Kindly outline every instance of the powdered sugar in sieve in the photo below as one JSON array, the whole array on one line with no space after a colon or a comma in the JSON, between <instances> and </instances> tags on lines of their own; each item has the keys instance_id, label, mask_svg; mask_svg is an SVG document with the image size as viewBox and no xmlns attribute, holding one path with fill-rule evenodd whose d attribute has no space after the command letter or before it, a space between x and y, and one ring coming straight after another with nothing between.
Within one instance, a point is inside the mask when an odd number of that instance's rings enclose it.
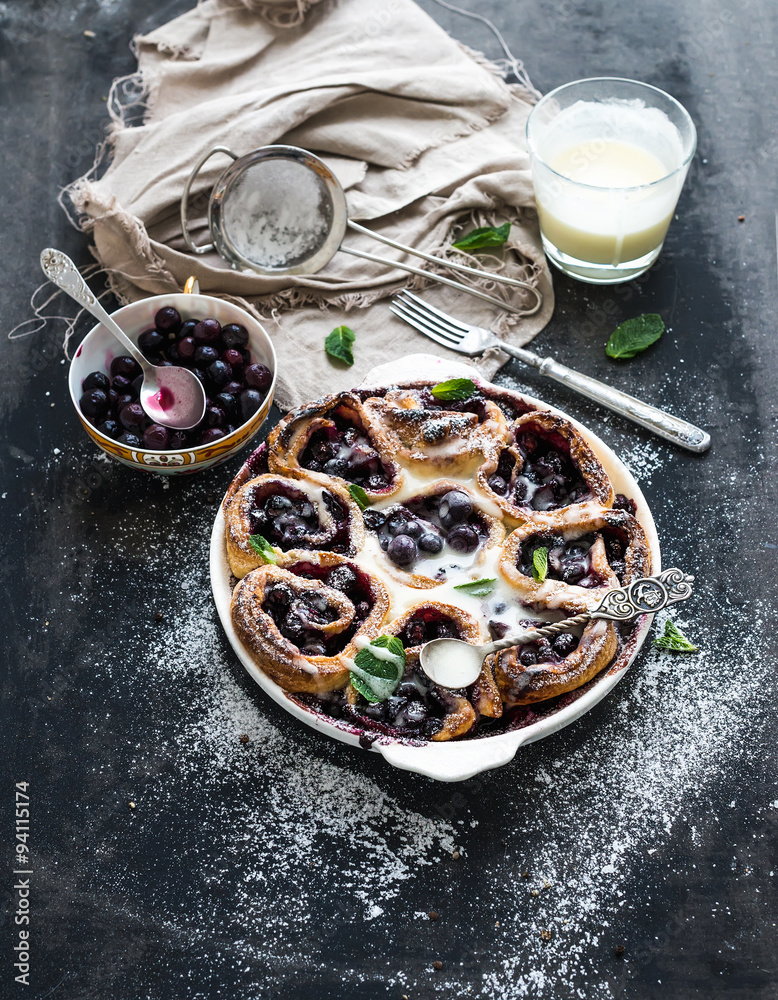
<instances>
[{"instance_id":1,"label":"powdered sugar in sieve","mask_svg":"<svg viewBox=\"0 0 778 1000\"><path fill-rule=\"evenodd\" d=\"M325 242L332 226L333 216L332 200L326 186L317 173L301 163L286 159L264 159L253 164L240 174L225 192L222 218L225 235L242 257L263 268L288 268L298 265L313 255Z\"/></svg>"}]
</instances>

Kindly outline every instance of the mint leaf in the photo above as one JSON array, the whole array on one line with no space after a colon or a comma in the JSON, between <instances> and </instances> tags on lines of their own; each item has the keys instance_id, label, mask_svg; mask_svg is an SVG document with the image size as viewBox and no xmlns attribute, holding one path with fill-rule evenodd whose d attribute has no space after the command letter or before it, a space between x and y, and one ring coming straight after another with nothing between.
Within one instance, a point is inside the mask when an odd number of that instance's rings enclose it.
<instances>
[{"instance_id":1,"label":"mint leaf","mask_svg":"<svg viewBox=\"0 0 778 1000\"><path fill-rule=\"evenodd\" d=\"M672 621L668 619L665 623L665 630L663 635L653 640L652 645L658 648L675 652L695 652L699 649L689 641Z\"/></svg>"},{"instance_id":2,"label":"mint leaf","mask_svg":"<svg viewBox=\"0 0 778 1000\"><path fill-rule=\"evenodd\" d=\"M256 553L260 555L266 563L277 563L278 557L271 544L265 537L260 534L254 534L249 537L249 543Z\"/></svg>"},{"instance_id":3,"label":"mint leaf","mask_svg":"<svg viewBox=\"0 0 778 1000\"><path fill-rule=\"evenodd\" d=\"M452 589L460 590L469 595L475 597L485 597L492 593L495 588L496 578L482 578L477 580L457 585Z\"/></svg>"},{"instance_id":4,"label":"mint leaf","mask_svg":"<svg viewBox=\"0 0 778 1000\"><path fill-rule=\"evenodd\" d=\"M405 650L400 640L393 636L382 635L372 640L370 645L360 650L355 657L350 673L350 679L353 686L367 701L374 703L387 700L397 688L405 668Z\"/></svg>"},{"instance_id":5,"label":"mint leaf","mask_svg":"<svg viewBox=\"0 0 778 1000\"><path fill-rule=\"evenodd\" d=\"M605 349L608 356L615 359L630 359L647 348L661 337L665 329L664 322L659 314L645 314L626 321L616 328L610 336Z\"/></svg>"},{"instance_id":6,"label":"mint leaf","mask_svg":"<svg viewBox=\"0 0 778 1000\"><path fill-rule=\"evenodd\" d=\"M465 251L471 251L504 245L509 237L511 225L509 221L498 227L483 227L475 229L460 238L452 244L454 248Z\"/></svg>"},{"instance_id":7,"label":"mint leaf","mask_svg":"<svg viewBox=\"0 0 778 1000\"><path fill-rule=\"evenodd\" d=\"M348 491L361 510L364 510L370 503L369 499L364 489L360 486L356 484L349 484Z\"/></svg>"},{"instance_id":8,"label":"mint leaf","mask_svg":"<svg viewBox=\"0 0 778 1000\"><path fill-rule=\"evenodd\" d=\"M544 582L546 578L548 569L548 549L542 546L535 549L532 556L533 565L532 570L533 578L538 582Z\"/></svg>"},{"instance_id":9,"label":"mint leaf","mask_svg":"<svg viewBox=\"0 0 778 1000\"><path fill-rule=\"evenodd\" d=\"M332 331L325 339L325 350L328 355L333 358L342 361L348 366L354 365L354 359L351 347L355 340L355 334L348 326L339 326Z\"/></svg>"},{"instance_id":10,"label":"mint leaf","mask_svg":"<svg viewBox=\"0 0 778 1000\"><path fill-rule=\"evenodd\" d=\"M440 400L453 401L462 401L468 399L476 390L476 385L472 380L463 378L454 378L437 384L431 388L431 393L433 397Z\"/></svg>"}]
</instances>

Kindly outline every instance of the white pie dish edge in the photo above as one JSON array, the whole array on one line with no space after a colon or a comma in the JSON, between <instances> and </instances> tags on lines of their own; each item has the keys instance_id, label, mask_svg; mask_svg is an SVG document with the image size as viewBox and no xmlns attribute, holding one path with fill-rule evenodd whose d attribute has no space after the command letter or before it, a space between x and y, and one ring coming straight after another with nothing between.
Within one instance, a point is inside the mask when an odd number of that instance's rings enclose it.
<instances>
[{"instance_id":1,"label":"white pie dish edge","mask_svg":"<svg viewBox=\"0 0 778 1000\"><path fill-rule=\"evenodd\" d=\"M631 640L629 650L624 650L616 663L584 687L584 692L572 702L547 717L520 729L468 740L426 744L415 746L381 737L369 748L395 767L442 781L461 781L510 762L520 747L551 735L583 716L613 689L634 660L647 636L654 616L645 615ZM226 555L224 515L220 506L213 525L210 547L210 572L213 595L219 617L230 644L248 673L267 695L300 721L334 739L359 747L359 734L346 730L301 706L260 669L235 632L230 615L231 575ZM638 519L646 531L654 573L661 570L660 548L654 520L637 482L615 453L597 436L569 415L545 402L521 393L522 397L532 404L563 416L577 427L598 455L617 492L624 493L636 502ZM362 386L380 386L408 380L432 378L442 380L453 377L469 377L482 383L486 381L469 365L426 354L416 354L375 367L363 381Z\"/></svg>"}]
</instances>

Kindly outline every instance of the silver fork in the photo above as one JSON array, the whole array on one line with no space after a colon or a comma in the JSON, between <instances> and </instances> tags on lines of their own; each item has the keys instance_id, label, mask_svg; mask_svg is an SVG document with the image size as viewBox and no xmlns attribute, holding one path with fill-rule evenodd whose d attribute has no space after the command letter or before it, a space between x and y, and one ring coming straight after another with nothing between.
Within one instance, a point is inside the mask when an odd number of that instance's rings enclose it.
<instances>
[{"instance_id":1,"label":"silver fork","mask_svg":"<svg viewBox=\"0 0 778 1000\"><path fill-rule=\"evenodd\" d=\"M496 347L513 357L535 368L542 374L646 428L661 437L693 452L703 453L711 446L711 436L696 426L597 380L567 367L548 357L542 358L530 351L508 344L487 329L462 323L407 291L402 291L393 300L390 306L392 312L439 345L470 356L479 355L489 348Z\"/></svg>"}]
</instances>

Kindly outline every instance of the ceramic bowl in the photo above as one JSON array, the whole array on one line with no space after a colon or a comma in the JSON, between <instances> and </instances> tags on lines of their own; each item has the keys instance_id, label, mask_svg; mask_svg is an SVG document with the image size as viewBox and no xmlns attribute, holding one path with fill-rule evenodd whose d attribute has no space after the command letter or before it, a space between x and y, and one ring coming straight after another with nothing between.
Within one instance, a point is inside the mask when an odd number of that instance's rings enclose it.
<instances>
[{"instance_id":1,"label":"ceramic bowl","mask_svg":"<svg viewBox=\"0 0 778 1000\"><path fill-rule=\"evenodd\" d=\"M562 697L553 711L524 727L471 739L415 745L390 737L382 737L372 742L368 752L380 753L390 765L442 781L461 781L510 762L521 747L547 737L579 719L607 695L624 675L645 641L654 615L642 615L632 635L610 666L582 687ZM361 749L360 730L310 711L286 692L261 670L236 633L231 620L230 605L233 582L226 555L224 515L220 506L213 527L210 552L210 570L212 589L218 613L228 639L245 669L267 695L300 721L326 736ZM612 450L597 436L563 411L523 393L521 398L533 405L564 417L575 425L599 457L616 491L624 493L636 502L638 519L646 531L654 574L661 571L661 555L654 520L636 480ZM360 388L384 386L427 377L440 381L454 377L472 378L476 383L484 381L474 369L462 363L428 355L413 355L374 368L366 377Z\"/></svg>"},{"instance_id":2,"label":"ceramic bowl","mask_svg":"<svg viewBox=\"0 0 778 1000\"><path fill-rule=\"evenodd\" d=\"M212 443L180 451L152 451L127 446L99 432L81 412L79 406L82 381L92 371L107 372L113 357L125 353L118 342L100 323L92 328L79 346L71 363L69 374L70 394L78 416L86 432L99 447L111 457L135 469L163 474L194 473L213 466L231 457L255 437L266 419L272 403L276 372L276 356L271 340L261 324L247 312L234 304L208 295L184 292L149 297L127 305L112 313L112 317L134 342L143 331L153 326L155 313L164 306L172 306L179 310L184 319L214 317L223 325L230 323L241 323L249 332L249 347L253 360L266 365L273 374L273 381L261 407L251 418L226 437Z\"/></svg>"}]
</instances>

